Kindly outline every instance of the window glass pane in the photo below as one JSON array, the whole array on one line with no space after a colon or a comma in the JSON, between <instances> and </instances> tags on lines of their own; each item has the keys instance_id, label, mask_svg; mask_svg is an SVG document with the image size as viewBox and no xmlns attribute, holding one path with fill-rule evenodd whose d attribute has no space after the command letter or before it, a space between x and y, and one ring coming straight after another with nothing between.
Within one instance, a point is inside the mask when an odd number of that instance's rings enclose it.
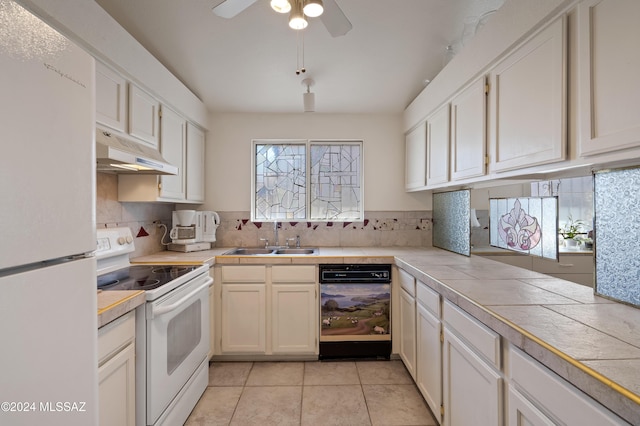
<instances>
[{"instance_id":1,"label":"window glass pane","mask_svg":"<svg viewBox=\"0 0 640 426\"><path fill-rule=\"evenodd\" d=\"M364 220L364 214L362 194L362 143L312 143L310 147L310 184L310 205L311 209L310 220L358 221Z\"/></svg>"},{"instance_id":2,"label":"window glass pane","mask_svg":"<svg viewBox=\"0 0 640 426\"><path fill-rule=\"evenodd\" d=\"M306 144L255 144L255 197L254 220L306 219Z\"/></svg>"}]
</instances>

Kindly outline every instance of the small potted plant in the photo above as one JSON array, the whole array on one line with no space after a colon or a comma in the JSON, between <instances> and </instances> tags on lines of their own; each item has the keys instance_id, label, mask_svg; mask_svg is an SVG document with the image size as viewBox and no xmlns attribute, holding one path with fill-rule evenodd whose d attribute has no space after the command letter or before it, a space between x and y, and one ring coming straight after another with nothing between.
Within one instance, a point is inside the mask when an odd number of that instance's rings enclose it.
<instances>
[{"instance_id":1,"label":"small potted plant","mask_svg":"<svg viewBox=\"0 0 640 426\"><path fill-rule=\"evenodd\" d=\"M584 221L580 220L573 220L572 216L568 215L568 220L564 226L559 229L559 233L563 236L565 243L566 247L574 247L578 244L578 240L576 238L581 232L581 228L585 225Z\"/></svg>"}]
</instances>

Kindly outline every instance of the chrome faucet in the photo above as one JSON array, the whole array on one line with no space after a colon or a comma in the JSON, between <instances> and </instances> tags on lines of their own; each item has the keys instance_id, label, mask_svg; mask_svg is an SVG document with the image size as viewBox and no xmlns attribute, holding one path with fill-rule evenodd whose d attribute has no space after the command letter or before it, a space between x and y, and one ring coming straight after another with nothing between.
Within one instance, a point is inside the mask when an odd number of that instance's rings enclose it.
<instances>
[{"instance_id":1,"label":"chrome faucet","mask_svg":"<svg viewBox=\"0 0 640 426\"><path fill-rule=\"evenodd\" d=\"M274 243L273 243L275 246L279 246L278 233L278 221L275 221L274 224Z\"/></svg>"}]
</instances>

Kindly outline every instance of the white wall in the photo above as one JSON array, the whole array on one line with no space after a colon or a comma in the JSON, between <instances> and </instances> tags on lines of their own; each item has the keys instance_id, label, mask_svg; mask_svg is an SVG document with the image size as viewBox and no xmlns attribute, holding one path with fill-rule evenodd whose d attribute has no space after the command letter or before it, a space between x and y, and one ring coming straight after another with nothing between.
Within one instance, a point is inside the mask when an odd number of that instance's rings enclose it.
<instances>
[{"instance_id":1,"label":"white wall","mask_svg":"<svg viewBox=\"0 0 640 426\"><path fill-rule=\"evenodd\" d=\"M364 154L365 210L388 211L431 210L431 193L404 193L404 140L401 115L368 115L300 113L296 114L212 114L209 121L211 127L207 134L206 159L206 204L201 208L225 211L250 211L251 165L251 139L360 139L364 141Z\"/></svg>"}]
</instances>

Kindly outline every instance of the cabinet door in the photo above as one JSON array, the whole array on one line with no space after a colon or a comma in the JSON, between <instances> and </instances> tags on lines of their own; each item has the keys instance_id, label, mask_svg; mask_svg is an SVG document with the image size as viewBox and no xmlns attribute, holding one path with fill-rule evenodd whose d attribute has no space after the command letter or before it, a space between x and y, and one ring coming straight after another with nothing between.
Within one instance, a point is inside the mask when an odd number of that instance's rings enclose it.
<instances>
[{"instance_id":1,"label":"cabinet door","mask_svg":"<svg viewBox=\"0 0 640 426\"><path fill-rule=\"evenodd\" d=\"M445 326L444 331L443 362L444 421L447 426L490 425L502 426L502 378L493 368L486 363L459 339Z\"/></svg>"},{"instance_id":2,"label":"cabinet door","mask_svg":"<svg viewBox=\"0 0 640 426\"><path fill-rule=\"evenodd\" d=\"M96 121L99 123L122 132L126 132L126 80L103 64L96 61Z\"/></svg>"},{"instance_id":3,"label":"cabinet door","mask_svg":"<svg viewBox=\"0 0 640 426\"><path fill-rule=\"evenodd\" d=\"M504 171L560 161L566 158L566 27L564 18L560 18L527 42L495 67L490 73L490 124L492 148L491 167L493 171Z\"/></svg>"},{"instance_id":4,"label":"cabinet door","mask_svg":"<svg viewBox=\"0 0 640 426\"><path fill-rule=\"evenodd\" d=\"M586 156L640 145L640 123L638 111L640 111L640 51L636 44L640 37L640 26L636 25L640 18L640 3L636 0L587 0L579 3L579 27L580 117L580 155Z\"/></svg>"},{"instance_id":5,"label":"cabinet door","mask_svg":"<svg viewBox=\"0 0 640 426\"><path fill-rule=\"evenodd\" d=\"M440 408L442 404L442 357L440 335L441 337L441 321L428 311L425 307L418 303L417 308L417 349L416 382L419 389L432 412L439 419Z\"/></svg>"},{"instance_id":6,"label":"cabinet door","mask_svg":"<svg viewBox=\"0 0 640 426\"><path fill-rule=\"evenodd\" d=\"M486 90L485 78L482 77L455 97L451 103L451 180L458 180L485 175L486 153Z\"/></svg>"},{"instance_id":7,"label":"cabinet door","mask_svg":"<svg viewBox=\"0 0 640 426\"><path fill-rule=\"evenodd\" d=\"M213 356L215 352L215 314L217 306L215 304L215 288L213 282L209 288L209 329L210 347L209 352L207 358L210 360ZM212 277L213 279L213 271L210 271Z\"/></svg>"},{"instance_id":8,"label":"cabinet door","mask_svg":"<svg viewBox=\"0 0 640 426\"><path fill-rule=\"evenodd\" d=\"M187 123L186 172L186 195L189 202L203 202L205 197L204 191L205 189L205 135L203 131L191 123Z\"/></svg>"},{"instance_id":9,"label":"cabinet door","mask_svg":"<svg viewBox=\"0 0 640 426\"><path fill-rule=\"evenodd\" d=\"M129 84L129 134L145 142L154 147L158 147L159 137L159 116L160 104L156 99L133 84Z\"/></svg>"},{"instance_id":10,"label":"cabinet door","mask_svg":"<svg viewBox=\"0 0 640 426\"><path fill-rule=\"evenodd\" d=\"M302 285L292 284L272 284L272 308L271 312L272 326L272 352L281 354L290 353L294 354L305 353L312 354L316 353L318 326L318 319L316 286L307 284Z\"/></svg>"},{"instance_id":11,"label":"cabinet door","mask_svg":"<svg viewBox=\"0 0 640 426\"><path fill-rule=\"evenodd\" d=\"M222 345L221 349L223 353L265 353L266 344L265 284L222 284Z\"/></svg>"},{"instance_id":12,"label":"cabinet door","mask_svg":"<svg viewBox=\"0 0 640 426\"><path fill-rule=\"evenodd\" d=\"M98 368L99 384L98 394L99 398L99 425L104 426L135 426L135 345L131 343Z\"/></svg>"},{"instance_id":13,"label":"cabinet door","mask_svg":"<svg viewBox=\"0 0 640 426\"><path fill-rule=\"evenodd\" d=\"M405 189L408 191L423 188L426 184L426 123L422 123L406 135L405 144Z\"/></svg>"},{"instance_id":14,"label":"cabinet door","mask_svg":"<svg viewBox=\"0 0 640 426\"><path fill-rule=\"evenodd\" d=\"M163 106L161 121L161 139L160 150L164 158L171 164L178 167L178 174L174 176L160 176L161 182L160 197L167 198L179 200L184 200L186 191L185 166L185 155L186 149L185 132L186 120L169 108Z\"/></svg>"},{"instance_id":15,"label":"cabinet door","mask_svg":"<svg viewBox=\"0 0 640 426\"><path fill-rule=\"evenodd\" d=\"M415 366L416 354L416 340L415 325L416 317L415 298L411 296L405 291L401 289L400 292L400 343L400 356L403 361L405 366L415 382L416 364Z\"/></svg>"},{"instance_id":16,"label":"cabinet door","mask_svg":"<svg viewBox=\"0 0 640 426\"><path fill-rule=\"evenodd\" d=\"M509 386L508 394L507 411L508 426L553 426L554 422L552 421L541 412L530 402L512 386Z\"/></svg>"},{"instance_id":17,"label":"cabinet door","mask_svg":"<svg viewBox=\"0 0 640 426\"><path fill-rule=\"evenodd\" d=\"M446 104L438 110L431 116L427 120L427 185L431 186L448 182L449 178L450 113L450 105Z\"/></svg>"}]
</instances>

